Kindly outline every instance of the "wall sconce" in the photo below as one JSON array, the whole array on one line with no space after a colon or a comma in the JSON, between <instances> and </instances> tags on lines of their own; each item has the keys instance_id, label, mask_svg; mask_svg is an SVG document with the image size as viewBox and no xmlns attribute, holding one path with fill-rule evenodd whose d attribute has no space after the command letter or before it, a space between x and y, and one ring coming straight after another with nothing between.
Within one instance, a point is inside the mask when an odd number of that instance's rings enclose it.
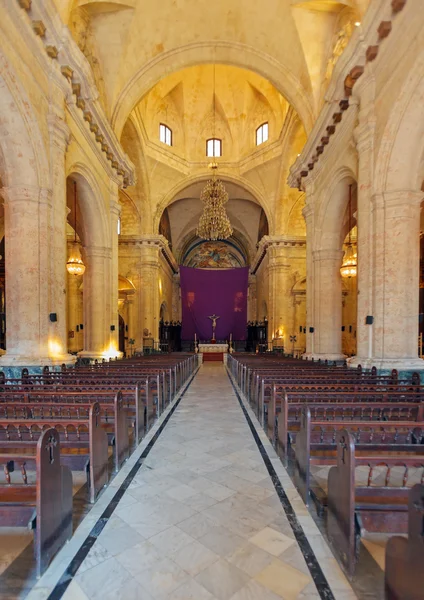
<instances>
[{"instance_id":1,"label":"wall sconce","mask_svg":"<svg viewBox=\"0 0 424 600\"><path fill-rule=\"evenodd\" d=\"M49 317L51 322L57 322L57 313L50 313Z\"/></svg>"},{"instance_id":2,"label":"wall sconce","mask_svg":"<svg viewBox=\"0 0 424 600\"><path fill-rule=\"evenodd\" d=\"M115 331L115 325L111 325L110 328L111 331Z\"/></svg>"},{"instance_id":3,"label":"wall sconce","mask_svg":"<svg viewBox=\"0 0 424 600\"><path fill-rule=\"evenodd\" d=\"M80 324L80 327L79 325L81 332L84 328L83 324Z\"/></svg>"},{"instance_id":4,"label":"wall sconce","mask_svg":"<svg viewBox=\"0 0 424 600\"><path fill-rule=\"evenodd\" d=\"M310 327L309 330L310 333L314 333L314 327Z\"/></svg>"}]
</instances>

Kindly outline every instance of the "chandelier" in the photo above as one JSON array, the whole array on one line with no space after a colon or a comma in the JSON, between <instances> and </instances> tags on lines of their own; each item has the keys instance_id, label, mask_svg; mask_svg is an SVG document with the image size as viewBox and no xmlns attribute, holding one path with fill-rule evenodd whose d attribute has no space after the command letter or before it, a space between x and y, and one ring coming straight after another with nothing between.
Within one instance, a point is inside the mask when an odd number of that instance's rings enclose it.
<instances>
[{"instance_id":1,"label":"chandelier","mask_svg":"<svg viewBox=\"0 0 424 600\"><path fill-rule=\"evenodd\" d=\"M228 200L228 194L222 182L216 175L217 163L211 165L212 171L212 177L207 183L200 195L200 198L204 204L203 212L200 218L198 227L196 232L199 237L206 240L224 240L229 238L232 234L233 230L225 209L225 204Z\"/></svg>"},{"instance_id":2,"label":"chandelier","mask_svg":"<svg viewBox=\"0 0 424 600\"><path fill-rule=\"evenodd\" d=\"M233 231L224 206L228 200L228 194L223 183L217 176L217 163L213 162L209 166L212 170L212 176L200 194L200 198L204 204L203 212L200 218L196 233L200 238L211 241L228 239L232 235ZM215 78L215 64L213 70L213 140L216 139L215 131L216 113ZM213 147L213 156L215 156L215 141Z\"/></svg>"},{"instance_id":3,"label":"chandelier","mask_svg":"<svg viewBox=\"0 0 424 600\"><path fill-rule=\"evenodd\" d=\"M81 257L79 245L77 241L76 235L76 183L74 180L74 240L70 251L68 260L66 266L67 270L71 275L80 276L84 274L85 270L85 266Z\"/></svg>"},{"instance_id":4,"label":"chandelier","mask_svg":"<svg viewBox=\"0 0 424 600\"><path fill-rule=\"evenodd\" d=\"M348 228L349 226L348 241L347 248L344 255L342 265L340 269L341 276L344 278L349 278L357 276L357 254L354 250L351 240L351 199L352 183L349 186L349 202L348 206L349 210L349 219Z\"/></svg>"}]
</instances>

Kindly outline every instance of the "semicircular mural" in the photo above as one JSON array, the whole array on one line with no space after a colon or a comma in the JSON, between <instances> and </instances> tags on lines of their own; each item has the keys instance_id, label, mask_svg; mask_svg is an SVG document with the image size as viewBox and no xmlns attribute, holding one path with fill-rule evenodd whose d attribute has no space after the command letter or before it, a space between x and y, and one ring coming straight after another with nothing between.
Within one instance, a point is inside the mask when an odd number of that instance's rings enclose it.
<instances>
[{"instance_id":1,"label":"semicircular mural","mask_svg":"<svg viewBox=\"0 0 424 600\"><path fill-rule=\"evenodd\" d=\"M199 240L190 245L183 257L182 264L189 267L204 269L216 269L237 268L246 266L246 259L243 252L236 244L231 241L207 241Z\"/></svg>"}]
</instances>

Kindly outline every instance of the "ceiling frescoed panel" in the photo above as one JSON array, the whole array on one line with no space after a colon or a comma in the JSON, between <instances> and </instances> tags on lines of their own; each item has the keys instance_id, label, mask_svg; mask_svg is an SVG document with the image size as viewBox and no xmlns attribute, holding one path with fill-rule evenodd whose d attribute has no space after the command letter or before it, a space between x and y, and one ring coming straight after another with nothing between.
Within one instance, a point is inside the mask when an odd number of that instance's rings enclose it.
<instances>
[{"instance_id":1,"label":"ceiling frescoed panel","mask_svg":"<svg viewBox=\"0 0 424 600\"><path fill-rule=\"evenodd\" d=\"M236 268L246 266L246 256L239 244L233 239L225 241L207 241L197 238L192 241L182 258L182 265L194 268L209 269Z\"/></svg>"}]
</instances>

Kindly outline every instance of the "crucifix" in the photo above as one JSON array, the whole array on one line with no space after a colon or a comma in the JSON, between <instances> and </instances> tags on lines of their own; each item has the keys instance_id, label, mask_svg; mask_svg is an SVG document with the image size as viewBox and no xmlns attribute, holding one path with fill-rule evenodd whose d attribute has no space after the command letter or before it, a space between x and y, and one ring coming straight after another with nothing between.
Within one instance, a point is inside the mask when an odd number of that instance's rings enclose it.
<instances>
[{"instance_id":1,"label":"crucifix","mask_svg":"<svg viewBox=\"0 0 424 600\"><path fill-rule=\"evenodd\" d=\"M215 315L209 316L207 317L212 320L212 341L216 341L215 336L216 325L217 319L219 319L221 317L214 314Z\"/></svg>"}]
</instances>

